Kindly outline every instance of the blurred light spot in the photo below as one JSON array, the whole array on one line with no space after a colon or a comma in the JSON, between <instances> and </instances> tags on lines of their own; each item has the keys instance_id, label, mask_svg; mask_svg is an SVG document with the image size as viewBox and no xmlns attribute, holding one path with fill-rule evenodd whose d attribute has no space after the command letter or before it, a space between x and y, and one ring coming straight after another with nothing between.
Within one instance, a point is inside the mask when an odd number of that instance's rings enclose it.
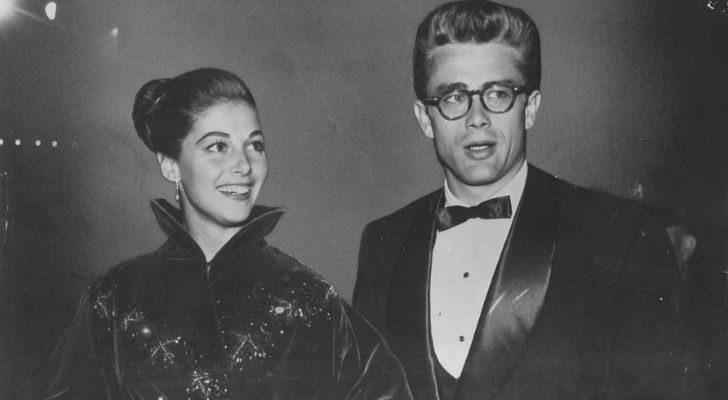
<instances>
[{"instance_id":1,"label":"blurred light spot","mask_svg":"<svg viewBox=\"0 0 728 400\"><path fill-rule=\"evenodd\" d=\"M119 28L117 27L115 27L110 30L109 35L113 37L114 38L118 37L119 33Z\"/></svg>"},{"instance_id":2,"label":"blurred light spot","mask_svg":"<svg viewBox=\"0 0 728 400\"><path fill-rule=\"evenodd\" d=\"M0 146L4 144L4 140L2 139L0 139Z\"/></svg>"},{"instance_id":3,"label":"blurred light spot","mask_svg":"<svg viewBox=\"0 0 728 400\"><path fill-rule=\"evenodd\" d=\"M51 142L51 146L53 147L57 147L58 143L58 142L54 140L54 141Z\"/></svg>"},{"instance_id":4,"label":"blurred light spot","mask_svg":"<svg viewBox=\"0 0 728 400\"><path fill-rule=\"evenodd\" d=\"M15 145L18 146L22 145L21 144L21 140L20 139L16 139L15 141Z\"/></svg>"},{"instance_id":5,"label":"blurred light spot","mask_svg":"<svg viewBox=\"0 0 728 400\"><path fill-rule=\"evenodd\" d=\"M643 199L644 197L644 186L643 184L638 182L633 187L629 189L629 193L630 197L637 199Z\"/></svg>"},{"instance_id":6,"label":"blurred light spot","mask_svg":"<svg viewBox=\"0 0 728 400\"><path fill-rule=\"evenodd\" d=\"M35 143L36 146L40 146L41 145L41 141L40 140L36 140Z\"/></svg>"},{"instance_id":7,"label":"blurred light spot","mask_svg":"<svg viewBox=\"0 0 728 400\"><path fill-rule=\"evenodd\" d=\"M57 6L55 2L51 1L51 2L47 3L45 7L45 13L49 20L54 20L56 17Z\"/></svg>"},{"instance_id":8,"label":"blurred light spot","mask_svg":"<svg viewBox=\"0 0 728 400\"><path fill-rule=\"evenodd\" d=\"M8 16L12 13L13 9L13 4L12 0L0 0L0 19L4 18Z\"/></svg>"}]
</instances>

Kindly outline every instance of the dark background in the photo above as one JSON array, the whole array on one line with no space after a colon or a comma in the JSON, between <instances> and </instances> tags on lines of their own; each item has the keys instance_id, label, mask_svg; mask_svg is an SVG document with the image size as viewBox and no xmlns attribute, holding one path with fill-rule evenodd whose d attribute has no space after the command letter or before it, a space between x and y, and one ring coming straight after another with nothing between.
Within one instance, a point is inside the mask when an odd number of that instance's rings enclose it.
<instances>
[{"instance_id":1,"label":"dark background","mask_svg":"<svg viewBox=\"0 0 728 400\"><path fill-rule=\"evenodd\" d=\"M134 94L142 84L153 78L170 77L197 67L216 66L236 72L247 82L257 99L267 143L270 174L260 202L289 209L269 241L326 276L346 299L350 298L354 282L359 235L366 222L390 212L441 185L443 178L430 141L421 134L412 111L411 52L416 25L440 0L254 0L60 1L56 21L46 21L41 0L15 1L20 11L0 22L0 168L9 176L0 193L0 398L19 398L29 370L46 356L71 317L74 305L90 280L122 260L155 249L164 239L147 204L154 197L173 198L174 187L159 176L155 158L135 135L130 117ZM520 0L508 3L525 9L539 25L543 46L543 99L536 126L528 135L528 160L574 183L680 210L690 217L703 259L716 271L723 267L728 219L728 16L706 9L707 1L687 0L554 1Z\"/></svg>"}]
</instances>

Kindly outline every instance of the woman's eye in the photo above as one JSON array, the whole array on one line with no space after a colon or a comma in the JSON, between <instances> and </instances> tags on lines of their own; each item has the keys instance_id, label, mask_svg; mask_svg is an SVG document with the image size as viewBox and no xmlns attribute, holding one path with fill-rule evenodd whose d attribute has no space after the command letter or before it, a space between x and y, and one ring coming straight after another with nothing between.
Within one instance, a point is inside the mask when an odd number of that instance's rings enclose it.
<instances>
[{"instance_id":1,"label":"woman's eye","mask_svg":"<svg viewBox=\"0 0 728 400\"><path fill-rule=\"evenodd\" d=\"M254 141L249 144L249 148L257 152L262 152L266 149L265 148L264 142L257 140L255 141Z\"/></svg>"},{"instance_id":2,"label":"woman's eye","mask_svg":"<svg viewBox=\"0 0 728 400\"><path fill-rule=\"evenodd\" d=\"M216 153L224 151L227 147L227 145L223 142L215 142L207 147L206 150L210 152Z\"/></svg>"}]
</instances>

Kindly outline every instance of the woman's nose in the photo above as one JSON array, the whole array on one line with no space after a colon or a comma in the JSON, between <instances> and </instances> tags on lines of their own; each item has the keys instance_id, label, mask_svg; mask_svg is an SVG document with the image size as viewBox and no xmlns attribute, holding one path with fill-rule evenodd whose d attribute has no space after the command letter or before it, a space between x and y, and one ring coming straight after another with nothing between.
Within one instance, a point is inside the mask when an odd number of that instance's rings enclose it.
<instances>
[{"instance_id":1,"label":"woman's nose","mask_svg":"<svg viewBox=\"0 0 728 400\"><path fill-rule=\"evenodd\" d=\"M247 175L251 171L251 167L246 154L243 150L233 155L234 159L230 171L235 174L243 175Z\"/></svg>"}]
</instances>

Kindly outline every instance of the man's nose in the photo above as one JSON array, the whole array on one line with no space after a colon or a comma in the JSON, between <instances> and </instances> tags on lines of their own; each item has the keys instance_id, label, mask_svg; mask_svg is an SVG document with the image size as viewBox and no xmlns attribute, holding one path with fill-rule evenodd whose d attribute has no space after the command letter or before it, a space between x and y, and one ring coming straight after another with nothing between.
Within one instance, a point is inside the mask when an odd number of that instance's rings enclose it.
<instances>
[{"instance_id":1,"label":"man's nose","mask_svg":"<svg viewBox=\"0 0 728 400\"><path fill-rule=\"evenodd\" d=\"M491 113L484 105L482 101L482 94L474 94L471 98L471 107L466 116L468 126L475 127L489 126L490 124Z\"/></svg>"}]
</instances>

